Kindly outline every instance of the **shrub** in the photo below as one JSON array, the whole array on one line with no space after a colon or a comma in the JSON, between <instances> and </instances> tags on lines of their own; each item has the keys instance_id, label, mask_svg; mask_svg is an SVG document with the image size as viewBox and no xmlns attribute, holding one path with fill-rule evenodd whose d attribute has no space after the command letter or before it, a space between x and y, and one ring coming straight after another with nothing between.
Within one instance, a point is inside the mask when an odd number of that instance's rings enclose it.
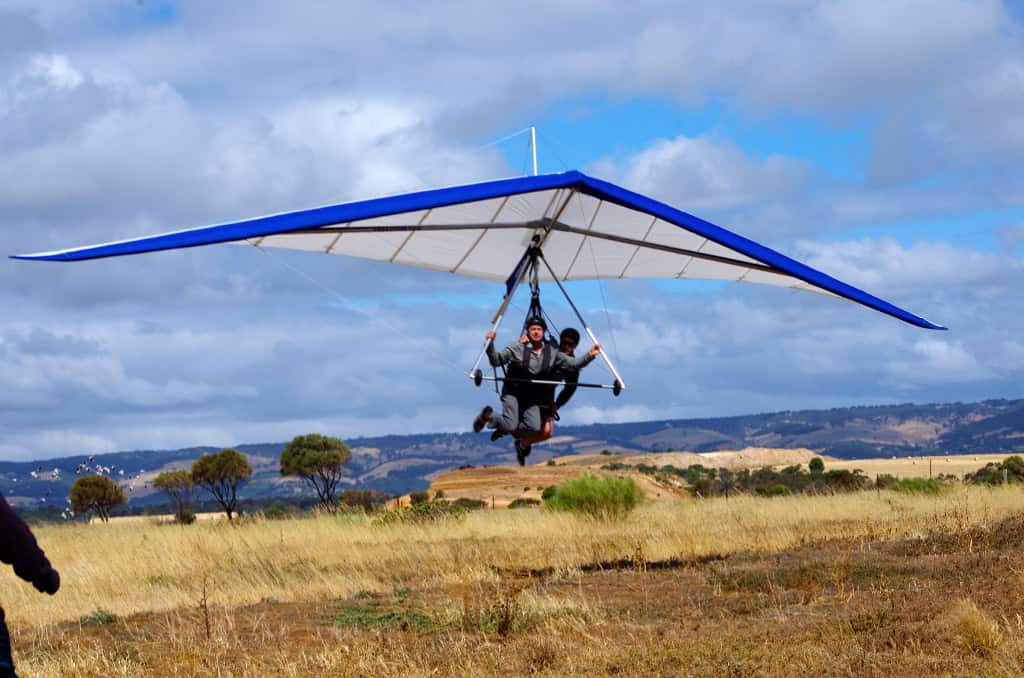
<instances>
[{"instance_id":1,"label":"shrub","mask_svg":"<svg viewBox=\"0 0 1024 678\"><path fill-rule=\"evenodd\" d=\"M815 457L810 460L808 466L810 472L819 474L823 472L825 467L824 462L820 457Z\"/></svg>"},{"instance_id":2,"label":"shrub","mask_svg":"<svg viewBox=\"0 0 1024 678\"><path fill-rule=\"evenodd\" d=\"M928 494L933 495L941 493L944 489L942 484L937 480L915 477L911 478L894 479L888 483L887 488L897 492L909 494Z\"/></svg>"},{"instance_id":3,"label":"shrub","mask_svg":"<svg viewBox=\"0 0 1024 678\"><path fill-rule=\"evenodd\" d=\"M757 488L756 493L761 496L768 497L786 496L791 494L791 490L786 486L782 484L776 484L761 488Z\"/></svg>"},{"instance_id":4,"label":"shrub","mask_svg":"<svg viewBox=\"0 0 1024 678\"><path fill-rule=\"evenodd\" d=\"M542 499L546 501L547 500L553 497L557 490L556 486L552 485L545 488L542 492Z\"/></svg>"},{"instance_id":5,"label":"shrub","mask_svg":"<svg viewBox=\"0 0 1024 678\"><path fill-rule=\"evenodd\" d=\"M879 476L878 485L885 490L890 490L908 495L939 495L943 490L942 482L928 478L897 478L887 473Z\"/></svg>"},{"instance_id":6,"label":"shrub","mask_svg":"<svg viewBox=\"0 0 1024 678\"><path fill-rule=\"evenodd\" d=\"M414 491L409 494L411 505L419 505L428 504L430 500L430 496L428 491Z\"/></svg>"},{"instance_id":7,"label":"shrub","mask_svg":"<svg viewBox=\"0 0 1024 678\"><path fill-rule=\"evenodd\" d=\"M186 509L175 515L175 521L182 525L192 525L196 520L196 514L190 510Z\"/></svg>"},{"instance_id":8,"label":"shrub","mask_svg":"<svg viewBox=\"0 0 1024 678\"><path fill-rule=\"evenodd\" d=\"M281 502L276 501L262 511L263 517L270 520L277 520L289 518L298 515L301 510L296 506Z\"/></svg>"},{"instance_id":9,"label":"shrub","mask_svg":"<svg viewBox=\"0 0 1024 678\"><path fill-rule=\"evenodd\" d=\"M974 484L980 484L997 485L1003 483L1003 471L1006 471L1008 483L1024 482L1024 459L1018 455L1013 455L1005 458L1001 463L990 463L972 474L966 474L965 480Z\"/></svg>"},{"instance_id":10,"label":"shrub","mask_svg":"<svg viewBox=\"0 0 1024 678\"><path fill-rule=\"evenodd\" d=\"M463 519L470 509L451 503L441 502L433 503L418 503L410 506L384 512L372 521L372 525L381 526L404 523L428 523Z\"/></svg>"},{"instance_id":11,"label":"shrub","mask_svg":"<svg viewBox=\"0 0 1024 678\"><path fill-rule=\"evenodd\" d=\"M98 609L88 615L80 618L79 623L83 626L93 626L109 624L118 622L121 619L115 614L102 609Z\"/></svg>"},{"instance_id":12,"label":"shrub","mask_svg":"<svg viewBox=\"0 0 1024 678\"><path fill-rule=\"evenodd\" d=\"M551 509L581 513L594 518L610 520L622 518L634 509L644 498L644 493L632 478L623 479L610 476L599 477L585 476L559 484L552 496L545 500L545 506Z\"/></svg>"},{"instance_id":13,"label":"shrub","mask_svg":"<svg viewBox=\"0 0 1024 678\"><path fill-rule=\"evenodd\" d=\"M547 466L557 466L557 461L556 463L555 459L549 459L547 462Z\"/></svg>"},{"instance_id":14,"label":"shrub","mask_svg":"<svg viewBox=\"0 0 1024 678\"><path fill-rule=\"evenodd\" d=\"M850 491L855 491L867 487L870 483L870 479L859 470L851 471L844 469L826 471L823 475L823 479L826 485L833 490Z\"/></svg>"},{"instance_id":15,"label":"shrub","mask_svg":"<svg viewBox=\"0 0 1024 678\"><path fill-rule=\"evenodd\" d=\"M455 500L452 504L453 507L469 510L476 510L486 508L486 503L484 500L465 497L462 497Z\"/></svg>"},{"instance_id":16,"label":"shrub","mask_svg":"<svg viewBox=\"0 0 1024 678\"><path fill-rule=\"evenodd\" d=\"M378 510L386 504L390 498L388 494L384 492L374 490L354 488L349 488L341 491L339 502L340 507L347 510L362 510L363 512L370 513Z\"/></svg>"},{"instance_id":17,"label":"shrub","mask_svg":"<svg viewBox=\"0 0 1024 678\"><path fill-rule=\"evenodd\" d=\"M508 507L510 509L532 507L540 506L541 501L535 498L521 497L513 500Z\"/></svg>"}]
</instances>

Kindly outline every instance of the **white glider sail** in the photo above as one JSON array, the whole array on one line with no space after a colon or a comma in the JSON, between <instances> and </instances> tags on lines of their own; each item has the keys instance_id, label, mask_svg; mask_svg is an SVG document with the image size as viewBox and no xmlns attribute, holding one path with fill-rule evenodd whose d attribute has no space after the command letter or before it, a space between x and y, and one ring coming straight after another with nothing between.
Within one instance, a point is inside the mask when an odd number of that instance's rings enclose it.
<instances>
[{"instance_id":1,"label":"white glider sail","mask_svg":"<svg viewBox=\"0 0 1024 678\"><path fill-rule=\"evenodd\" d=\"M547 263L561 281L622 278L660 278L728 280L781 286L843 297L915 325L930 329L946 329L750 240L687 213L615 185L575 172L500 180L323 207L94 246L15 256L19 259L74 261L220 243L293 249L370 259L505 282L537 235ZM553 280L547 269L541 271L541 281Z\"/></svg>"}]
</instances>

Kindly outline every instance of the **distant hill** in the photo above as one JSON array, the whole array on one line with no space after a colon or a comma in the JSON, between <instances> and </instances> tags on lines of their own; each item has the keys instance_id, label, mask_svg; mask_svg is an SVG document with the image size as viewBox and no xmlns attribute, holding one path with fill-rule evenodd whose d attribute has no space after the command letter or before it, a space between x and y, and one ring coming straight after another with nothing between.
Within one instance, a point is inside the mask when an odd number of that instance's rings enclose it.
<instances>
[{"instance_id":1,"label":"distant hill","mask_svg":"<svg viewBox=\"0 0 1024 678\"><path fill-rule=\"evenodd\" d=\"M990 400L976 403L908 404L781 412L730 417L557 427L557 436L533 452L531 464L570 454L594 454L605 450L628 453L678 451L709 452L750 447L810 449L816 453L847 459L951 454L1014 453L1024 451L1024 400ZM349 484L400 494L429 487L431 479L444 471L461 466L507 465L516 463L508 438L493 444L485 433L397 435L348 439L354 453L349 468ZM14 504L63 506L78 467L89 453L80 456L35 462L0 462L0 489ZM110 475L130 489L131 504L163 503L165 499L148 485L159 471L188 467L195 458L216 448L196 447L171 451L136 451L96 455L92 464L111 468ZM307 493L298 481L279 477L278 458L284 443L243 444L236 447L250 457L256 473L242 495L249 498L296 497Z\"/></svg>"}]
</instances>

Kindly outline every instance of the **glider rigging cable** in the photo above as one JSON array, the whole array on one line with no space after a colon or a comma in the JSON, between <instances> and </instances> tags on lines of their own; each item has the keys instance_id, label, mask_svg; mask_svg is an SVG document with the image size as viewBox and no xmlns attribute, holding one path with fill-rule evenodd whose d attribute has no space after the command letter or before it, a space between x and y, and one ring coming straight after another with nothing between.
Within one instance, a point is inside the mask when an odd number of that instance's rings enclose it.
<instances>
[{"instance_id":1,"label":"glider rigging cable","mask_svg":"<svg viewBox=\"0 0 1024 678\"><path fill-rule=\"evenodd\" d=\"M564 287L558 276L544 256L540 246L541 235L533 235L531 243L506 283L506 294L492 321L491 331L496 333L503 319L505 311L518 287L528 278L531 291L531 304L526 318L543 317L544 313L540 303L539 286L539 270L538 263L542 263L574 312L585 332L596 346L600 343ZM484 381L519 381L544 384L561 384L561 381L531 379L518 379L505 376L485 376L480 368L480 364L492 339L487 339L472 368L467 374L478 387ZM599 353L615 380L612 384L578 383L578 387L608 389L618 396L625 387L625 383L604 350Z\"/></svg>"}]
</instances>

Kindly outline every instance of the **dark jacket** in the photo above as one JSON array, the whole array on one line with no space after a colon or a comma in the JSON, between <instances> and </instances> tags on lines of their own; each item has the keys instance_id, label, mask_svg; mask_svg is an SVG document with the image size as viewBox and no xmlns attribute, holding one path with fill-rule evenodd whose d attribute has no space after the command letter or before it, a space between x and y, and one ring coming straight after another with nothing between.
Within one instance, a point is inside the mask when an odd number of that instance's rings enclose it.
<instances>
[{"instance_id":1,"label":"dark jacket","mask_svg":"<svg viewBox=\"0 0 1024 678\"><path fill-rule=\"evenodd\" d=\"M0 561L12 565L17 576L31 583L37 590L51 594L58 590L60 583L59 575L53 568L27 525L14 511L0 493Z\"/></svg>"},{"instance_id":2,"label":"dark jacket","mask_svg":"<svg viewBox=\"0 0 1024 678\"><path fill-rule=\"evenodd\" d=\"M492 341L487 346L487 355L492 366L508 365L508 377L513 381L505 381L501 395L512 394L519 398L521 405L524 401L549 407L554 399L554 389L552 385L529 383L530 379L552 380L561 381L563 377L557 375L578 374L579 370L593 361L594 357L589 352L580 357L565 354L555 345L545 342L540 352L534 352L531 345L518 342L511 344L500 352L495 349Z\"/></svg>"}]
</instances>

